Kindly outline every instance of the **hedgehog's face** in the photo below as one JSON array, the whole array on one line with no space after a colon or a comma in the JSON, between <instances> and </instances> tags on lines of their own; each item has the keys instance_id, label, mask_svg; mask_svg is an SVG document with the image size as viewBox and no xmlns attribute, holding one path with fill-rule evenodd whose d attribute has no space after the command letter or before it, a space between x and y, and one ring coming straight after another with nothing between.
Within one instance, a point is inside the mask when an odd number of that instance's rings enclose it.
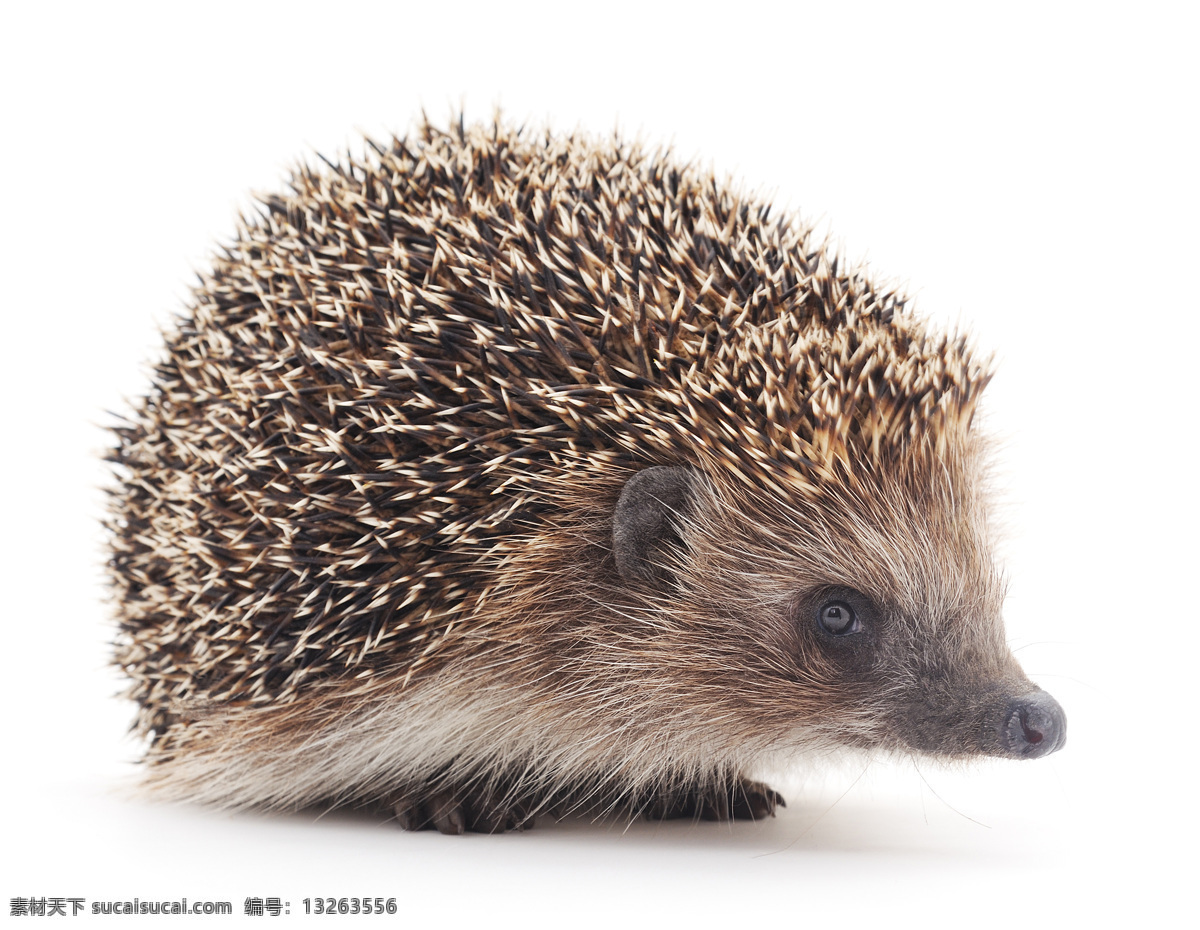
<instances>
[{"instance_id":1,"label":"hedgehog's face","mask_svg":"<svg viewBox=\"0 0 1200 930\"><path fill-rule=\"evenodd\" d=\"M627 580L656 589L690 622L712 630L714 641L704 654L715 661L698 675L693 661L680 661L710 695L717 680L730 705L721 712L753 716L765 729L797 733L801 739L920 752L949 758L984 754L1034 759L1054 751L1065 743L1065 718L1058 703L1027 680L1006 645L1000 611L1004 585L992 562L969 472L944 462L938 477L889 474L888 482L835 483L838 490L763 506L755 494L731 495L687 468L652 468L636 474L626 485L614 519L614 551L619 571Z\"/></svg>"},{"instance_id":2,"label":"hedgehog's face","mask_svg":"<svg viewBox=\"0 0 1200 930\"><path fill-rule=\"evenodd\" d=\"M1029 683L997 633L1003 634L998 613L990 612L986 604L966 605L943 611L935 603L913 610L909 605L850 586L815 586L798 596L792 618L807 664L821 667L837 708L824 723L835 731L840 713L859 723L843 741L949 757L966 757L982 754L1034 759L1059 749L1065 742L1065 718L1056 700Z\"/></svg>"}]
</instances>

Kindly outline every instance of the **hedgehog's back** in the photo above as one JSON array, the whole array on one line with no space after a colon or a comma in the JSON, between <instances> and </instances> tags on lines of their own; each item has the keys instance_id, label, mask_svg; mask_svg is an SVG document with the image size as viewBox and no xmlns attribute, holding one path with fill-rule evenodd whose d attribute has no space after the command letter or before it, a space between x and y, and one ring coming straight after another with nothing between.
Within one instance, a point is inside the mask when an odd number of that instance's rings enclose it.
<instances>
[{"instance_id":1,"label":"hedgehog's back","mask_svg":"<svg viewBox=\"0 0 1200 930\"><path fill-rule=\"evenodd\" d=\"M783 317L838 327L848 314L886 324L897 299L827 265L804 231L768 221L766 208L729 192L706 175L618 143L527 138L497 126L446 134L425 126L417 137L377 149L369 159L295 174L290 196L268 198L197 289L194 308L172 336L151 392L112 453L122 476L114 498L112 567L123 633L118 658L133 678L142 730L161 733L183 707L232 702L285 703L316 679L404 674L438 661L445 631L476 616L488 576L511 538L544 520L554 501L546 487L576 468L631 467L647 447L681 440L652 434L656 416L670 414L674 393L723 346L750 328Z\"/></svg>"}]
</instances>

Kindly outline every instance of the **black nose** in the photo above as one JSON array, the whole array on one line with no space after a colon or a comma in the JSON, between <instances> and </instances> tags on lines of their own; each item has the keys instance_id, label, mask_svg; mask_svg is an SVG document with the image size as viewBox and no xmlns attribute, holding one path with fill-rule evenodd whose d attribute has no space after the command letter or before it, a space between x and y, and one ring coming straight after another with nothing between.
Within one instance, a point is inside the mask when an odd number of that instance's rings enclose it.
<instances>
[{"instance_id":1,"label":"black nose","mask_svg":"<svg viewBox=\"0 0 1200 930\"><path fill-rule=\"evenodd\" d=\"M1009 702L999 727L999 743L1002 754L1017 758L1031 759L1043 757L1064 747L1066 739L1066 718L1063 710L1056 700L1044 691L1038 691Z\"/></svg>"}]
</instances>

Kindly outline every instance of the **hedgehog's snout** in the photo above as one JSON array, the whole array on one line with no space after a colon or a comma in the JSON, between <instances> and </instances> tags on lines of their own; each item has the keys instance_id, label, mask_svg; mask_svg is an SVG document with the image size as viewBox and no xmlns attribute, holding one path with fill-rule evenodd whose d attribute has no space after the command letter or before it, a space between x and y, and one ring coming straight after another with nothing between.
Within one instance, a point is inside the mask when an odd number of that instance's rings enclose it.
<instances>
[{"instance_id":1,"label":"hedgehog's snout","mask_svg":"<svg viewBox=\"0 0 1200 930\"><path fill-rule=\"evenodd\" d=\"M995 738L999 755L1015 758L1030 759L1043 757L1063 747L1066 741L1066 717L1061 705L1046 692L1040 690L1007 702L1001 715L993 722L994 730L984 735L986 743Z\"/></svg>"}]
</instances>

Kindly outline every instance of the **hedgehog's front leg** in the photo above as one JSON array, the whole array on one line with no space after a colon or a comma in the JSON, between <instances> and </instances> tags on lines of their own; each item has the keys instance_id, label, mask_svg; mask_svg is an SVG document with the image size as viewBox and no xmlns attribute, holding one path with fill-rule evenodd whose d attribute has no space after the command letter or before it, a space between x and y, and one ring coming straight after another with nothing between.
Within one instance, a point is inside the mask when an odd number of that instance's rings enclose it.
<instances>
[{"instance_id":1,"label":"hedgehog's front leg","mask_svg":"<svg viewBox=\"0 0 1200 930\"><path fill-rule=\"evenodd\" d=\"M403 829L412 831L435 828L443 834L459 835L465 832L493 833L530 829L534 826L534 818L525 802L506 793L488 792L471 793L443 788L405 791L393 795L388 804L398 823Z\"/></svg>"},{"instance_id":2,"label":"hedgehog's front leg","mask_svg":"<svg viewBox=\"0 0 1200 930\"><path fill-rule=\"evenodd\" d=\"M639 812L646 820L686 818L716 821L741 820L757 820L775 816L776 807L787 807L783 797L764 783L739 777L731 781L723 780L682 790L660 792L640 807Z\"/></svg>"}]
</instances>

